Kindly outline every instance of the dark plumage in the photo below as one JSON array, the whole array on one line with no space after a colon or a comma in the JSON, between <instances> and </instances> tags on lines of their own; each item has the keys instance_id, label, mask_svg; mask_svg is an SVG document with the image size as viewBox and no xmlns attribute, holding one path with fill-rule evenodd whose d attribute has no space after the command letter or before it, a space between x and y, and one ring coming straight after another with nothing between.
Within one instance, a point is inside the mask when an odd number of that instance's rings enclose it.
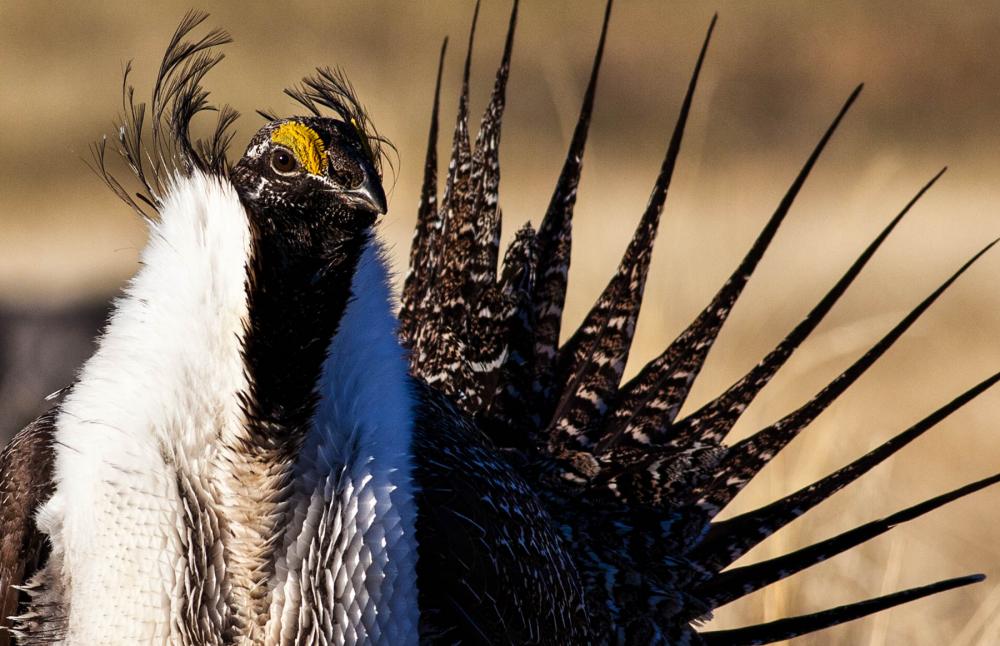
<instances>
[{"instance_id":1,"label":"dark plumage","mask_svg":"<svg viewBox=\"0 0 1000 646\"><path fill-rule=\"evenodd\" d=\"M770 562L721 572L748 550L861 475L1000 379L994 374L918 424L835 473L764 508L721 522L712 520L762 467L868 368L992 243L973 257L852 366L797 411L733 446L723 441L741 413L837 301L884 240L937 177L919 191L800 324L752 370L721 395L683 419L677 416L719 331L824 148L862 88L856 88L825 133L746 256L707 307L677 339L626 383L621 380L634 333L656 229L681 147L685 125L715 20L710 25L648 206L617 271L578 329L558 346L569 265L572 215L610 10L609 1L593 70L574 136L549 207L536 233L530 226L519 231L502 264L497 262L496 240L499 229L497 150L516 14L516 3L493 95L483 117L475 148L470 146L468 128L469 43L447 183L441 203L436 202L437 92L435 96L424 184L400 316L415 375L450 397L483 428L509 465L524 477L560 530L561 549L573 557L584 592L590 642L744 644L777 641L852 619L922 596L980 580L981 576L964 577L813 615L737 630L699 633L694 626L713 609L847 549L904 521L998 481L994 476Z\"/></svg>"},{"instance_id":2,"label":"dark plumage","mask_svg":"<svg viewBox=\"0 0 1000 646\"><path fill-rule=\"evenodd\" d=\"M0 619L0 627L7 627L6 618L17 613L28 600L28 595L14 587L27 581L46 561L50 549L33 524L33 513L52 493L52 475L51 452L53 437L55 410L41 416L16 435L0 454ZM4 631L0 635L0 643L6 643L8 638Z\"/></svg>"}]
</instances>

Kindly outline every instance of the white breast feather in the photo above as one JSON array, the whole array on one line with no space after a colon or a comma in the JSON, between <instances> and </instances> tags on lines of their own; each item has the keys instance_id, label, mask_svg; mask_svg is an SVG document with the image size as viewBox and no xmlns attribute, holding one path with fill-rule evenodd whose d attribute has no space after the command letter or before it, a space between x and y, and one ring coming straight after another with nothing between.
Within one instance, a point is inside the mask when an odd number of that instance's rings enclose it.
<instances>
[{"instance_id":1,"label":"white breast feather","mask_svg":"<svg viewBox=\"0 0 1000 646\"><path fill-rule=\"evenodd\" d=\"M197 477L211 460L213 440L221 430L241 423L236 393L246 389L239 343L246 315L245 266L251 240L246 215L232 186L197 173L176 181L168 193L159 221L151 225L149 242L141 255L142 267L124 292L93 357L84 365L78 382L63 404L56 425L55 494L39 515L39 525L50 535L55 553L61 555L70 611L66 641L73 644L167 643L182 558L177 545L180 522L176 480L177 465Z\"/></svg>"},{"instance_id":2,"label":"white breast feather","mask_svg":"<svg viewBox=\"0 0 1000 646\"><path fill-rule=\"evenodd\" d=\"M241 348L247 314L245 279L251 239L246 215L232 186L196 173L173 184L141 257L142 266L119 301L94 356L83 366L79 381L63 403L56 425L55 495L38 513L39 527L50 536L67 596L68 620L66 643L174 643L183 590L185 519L176 479L180 471L190 487L210 481L221 436L238 434L243 422L237 393L248 391ZM318 409L297 465L296 495L272 585L268 643L418 643L415 519L410 457L413 408L406 359L397 339L386 265L379 244L368 242L352 283L353 294L323 366Z\"/></svg>"}]
</instances>

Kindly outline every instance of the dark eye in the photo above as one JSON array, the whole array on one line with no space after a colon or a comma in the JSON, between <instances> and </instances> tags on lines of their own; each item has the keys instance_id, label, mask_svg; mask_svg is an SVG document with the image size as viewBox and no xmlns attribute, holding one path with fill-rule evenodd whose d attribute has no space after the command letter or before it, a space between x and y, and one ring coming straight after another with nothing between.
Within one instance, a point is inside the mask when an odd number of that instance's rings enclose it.
<instances>
[{"instance_id":1,"label":"dark eye","mask_svg":"<svg viewBox=\"0 0 1000 646\"><path fill-rule=\"evenodd\" d=\"M293 154L289 151L282 148L278 148L271 154L271 165L274 170L280 173L285 174L291 173L297 170L298 164Z\"/></svg>"}]
</instances>

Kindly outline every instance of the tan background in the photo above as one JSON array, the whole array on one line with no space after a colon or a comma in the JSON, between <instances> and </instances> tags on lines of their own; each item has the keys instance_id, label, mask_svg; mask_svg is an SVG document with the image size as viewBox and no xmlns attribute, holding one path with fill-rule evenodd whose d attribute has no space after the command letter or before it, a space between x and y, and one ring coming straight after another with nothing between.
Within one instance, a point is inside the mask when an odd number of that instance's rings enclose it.
<instances>
[{"instance_id":1,"label":"tan background","mask_svg":"<svg viewBox=\"0 0 1000 646\"><path fill-rule=\"evenodd\" d=\"M702 34L714 9L721 15L660 234L631 370L656 353L693 317L735 265L825 126L857 81L868 84L732 316L691 399L702 403L752 365L807 311L865 244L922 183L946 163L952 169L902 226L829 318L747 413L735 433L740 437L779 417L825 384L978 247L1000 234L1000 56L1000 8L993 2L648 2L621 2L615 10L577 213L568 319L576 323L613 270L651 187ZM83 165L89 143L111 129L124 61L134 57L140 93L145 92L168 36L190 3L58 3L0 0L0 302L28 309L103 298L132 273L144 230ZM445 132L450 131L471 4L463 2L377 2L200 4L237 39L220 68L208 78L214 97L243 111L237 149L259 123L254 108L291 109L279 91L317 65L341 65L348 71L382 132L396 142L402 158L384 230L401 268L412 226L438 46L444 35L452 36L445 86ZM965 500L720 612L715 625L729 626L803 612L975 570L992 575L988 582L797 642L803 644L1000 644L1000 524L994 520L1000 489ZM999 251L972 269L852 391L826 413L736 501L741 510L797 487L848 461L1000 367ZM521 13L504 135L502 202L508 234L527 218L537 223L561 163L588 71L602 10L598 2L526 2ZM749 560L772 556L996 470L1000 464L999 390L981 397L895 459L752 553ZM473 108L483 107L502 42L508 3L490 1L483 9L474 69Z\"/></svg>"}]
</instances>

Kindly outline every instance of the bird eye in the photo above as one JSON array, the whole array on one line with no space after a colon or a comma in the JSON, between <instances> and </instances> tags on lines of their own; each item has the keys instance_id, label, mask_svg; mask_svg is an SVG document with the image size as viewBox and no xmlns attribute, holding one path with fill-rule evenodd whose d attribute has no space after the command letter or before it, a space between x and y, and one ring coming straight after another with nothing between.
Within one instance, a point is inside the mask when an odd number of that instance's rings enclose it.
<instances>
[{"instance_id":1,"label":"bird eye","mask_svg":"<svg viewBox=\"0 0 1000 646\"><path fill-rule=\"evenodd\" d=\"M298 167L297 161L291 152L283 148L278 148L272 153L270 162L273 169L279 173L284 174L289 174L295 172Z\"/></svg>"}]
</instances>

